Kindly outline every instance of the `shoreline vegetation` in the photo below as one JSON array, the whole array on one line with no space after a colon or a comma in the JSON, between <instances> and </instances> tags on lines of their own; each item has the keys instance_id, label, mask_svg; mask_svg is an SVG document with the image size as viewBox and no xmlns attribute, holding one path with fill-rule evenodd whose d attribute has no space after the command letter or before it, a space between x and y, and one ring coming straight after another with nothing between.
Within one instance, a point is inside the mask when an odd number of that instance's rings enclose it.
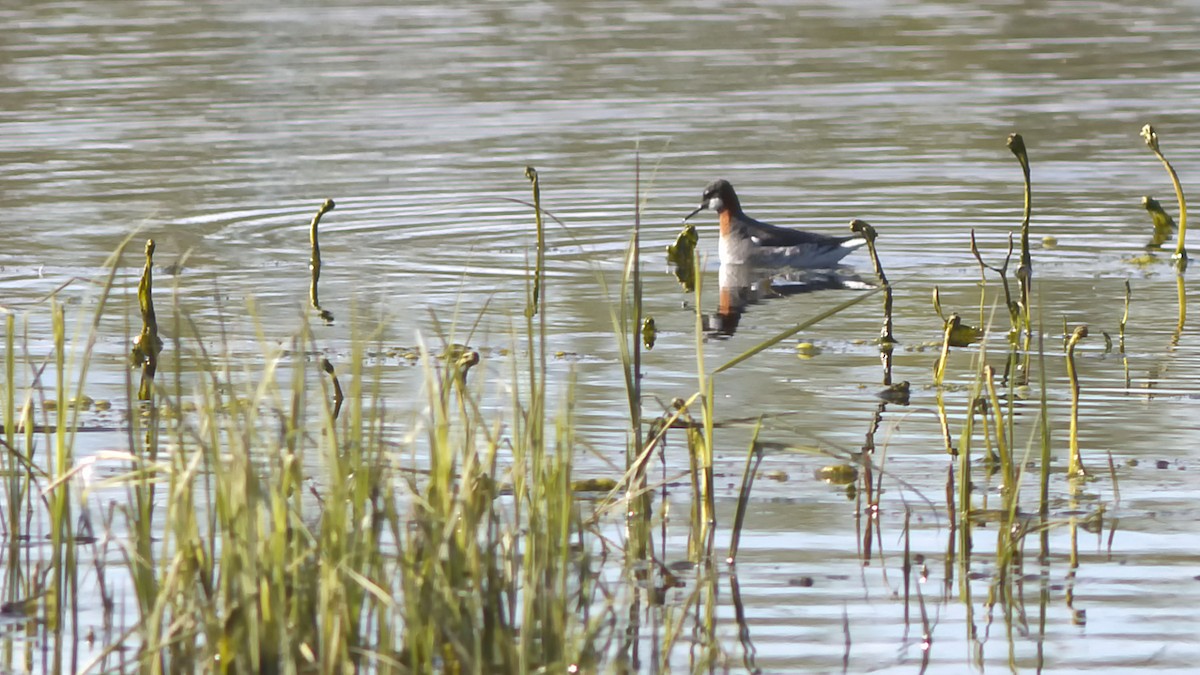
<instances>
[{"instance_id":1,"label":"shoreline vegetation","mask_svg":"<svg viewBox=\"0 0 1200 675\"><path fill-rule=\"evenodd\" d=\"M757 344L715 368L706 363L700 275L690 275L683 286L694 295L695 390L653 393L673 398L664 410L650 414L642 351L654 345L654 321L643 308L642 266L652 253L643 249L637 208L618 288L606 290L629 416L612 424L625 431L624 465L610 477L578 478L573 471L579 443L573 376L550 382L545 298L556 290L544 273L545 242L538 174L528 167L537 232L536 261L527 271L525 312L514 318L509 356L487 363L458 324L439 325L417 349L424 382L419 392L386 392L368 352L384 339L378 329L357 325L350 355L338 369L324 356L308 322L335 320L319 303L318 221L335 206L327 199L311 222L311 307L281 346L262 341L262 356L249 362L214 349L184 312L154 295L152 241L147 242L138 297L143 326L133 344L124 407L125 447L79 457L76 445L82 413L98 403L85 395L100 324L132 237L111 255L91 316L71 316L81 330L68 337L68 309L54 297L38 305L52 316L52 348L35 351L17 313L5 312L2 390L4 594L0 614L42 641L0 656L2 667L65 672L447 673L664 671L684 661L690 671L738 668L757 673L752 615L742 606L737 566L741 532L754 507L753 488L771 452L815 452L759 439L758 417L730 523L719 521L713 466L722 425L713 412L723 373L882 292L881 390L864 446L851 453L829 452L820 479L845 486L857 515L863 564L883 556L882 497L904 477L893 474L874 438L890 408L908 406L909 382L892 382L893 294L923 292L886 277L875 248L887 249L887 227L851 222L867 239L877 285ZM969 241L980 270L978 311L944 312L936 287L932 298L944 333L929 381L949 465L944 498L925 495L906 511L900 556L905 623L913 629L929 666L934 623L921 587L928 561L911 551L908 521L917 507L937 511L945 524L944 576L972 626L980 606L1000 612L1009 647L1028 631L1043 664L1051 565L1066 563L1069 586L1079 566L1078 530L1117 526L1107 515L1120 500L1115 463L1080 444L1079 398L1087 396L1087 370L1074 356L1089 327L1063 325L1061 354L1042 322L1055 313L1040 307L1030 243L1032 188L1029 156L1020 134L1007 141L1022 170L1025 194L1015 292L1009 288L1013 238L1003 263L992 266ZM1176 268L1180 310L1171 349L1185 329L1186 207L1179 182L1149 125L1143 137L1169 173L1180 201ZM1058 358L1068 371L1069 393L1047 391L1047 363ZM681 267L700 270L693 230L673 254ZM413 427L397 442L388 411L416 408ZM99 604L103 634L82 633L81 607ZM1069 430L1051 428L1051 400L1070 401ZM87 498L89 489L124 492L102 513ZM668 550L667 523L687 530L685 550ZM664 454L666 438L683 439L688 465ZM973 666L983 668L983 636L966 636ZM973 597L980 561L989 568L987 599ZM1071 549L1052 552L1049 532L1068 529ZM1043 579L1038 597L1026 599L1020 584L1031 576ZM736 634L721 626L718 609L732 604ZM1131 292L1127 283L1119 349L1122 358ZM1085 621L1068 587L1065 599L1074 621ZM1091 486L1101 481L1114 499L1097 499ZM496 391L505 392L506 406L483 404ZM845 661L854 651L847 617ZM971 353L968 370L952 353ZM99 464L114 470L88 480Z\"/></svg>"}]
</instances>

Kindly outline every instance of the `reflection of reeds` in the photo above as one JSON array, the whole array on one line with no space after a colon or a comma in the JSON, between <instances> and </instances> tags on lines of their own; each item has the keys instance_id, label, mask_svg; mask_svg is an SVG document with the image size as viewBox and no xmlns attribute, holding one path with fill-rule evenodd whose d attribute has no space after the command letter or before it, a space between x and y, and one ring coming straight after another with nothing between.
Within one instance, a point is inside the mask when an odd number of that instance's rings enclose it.
<instances>
[{"instance_id":1,"label":"reflection of reeds","mask_svg":"<svg viewBox=\"0 0 1200 675\"><path fill-rule=\"evenodd\" d=\"M729 549L726 561L732 565L736 560L741 532L744 524L745 516L749 507L752 486L763 457L763 451L758 442L758 435L761 428L761 420L755 430L748 453L737 501L732 529Z\"/></svg>"},{"instance_id":2,"label":"reflection of reeds","mask_svg":"<svg viewBox=\"0 0 1200 675\"><path fill-rule=\"evenodd\" d=\"M1179 273L1176 277L1178 315L1176 328L1173 334L1171 344L1176 346L1182 334L1186 323L1187 307L1187 297L1183 274Z\"/></svg>"},{"instance_id":3,"label":"reflection of reeds","mask_svg":"<svg viewBox=\"0 0 1200 675\"><path fill-rule=\"evenodd\" d=\"M757 666L757 650L752 642L749 625L740 590L740 585L736 572L731 571L729 575L731 598L735 611L735 618L738 628L739 641L743 649L743 663L748 673L761 674L762 670ZM663 671L669 671L669 667Z\"/></svg>"}]
</instances>

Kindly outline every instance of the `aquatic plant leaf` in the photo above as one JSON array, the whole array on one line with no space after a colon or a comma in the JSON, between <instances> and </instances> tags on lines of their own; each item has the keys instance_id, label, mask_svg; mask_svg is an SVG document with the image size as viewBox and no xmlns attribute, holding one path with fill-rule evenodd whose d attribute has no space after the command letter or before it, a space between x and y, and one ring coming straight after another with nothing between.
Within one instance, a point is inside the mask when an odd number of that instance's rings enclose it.
<instances>
[{"instance_id":1,"label":"aquatic plant leaf","mask_svg":"<svg viewBox=\"0 0 1200 675\"><path fill-rule=\"evenodd\" d=\"M1145 254L1124 259L1123 262L1140 267L1147 267L1158 263L1159 259L1152 254Z\"/></svg>"},{"instance_id":2,"label":"aquatic plant leaf","mask_svg":"<svg viewBox=\"0 0 1200 675\"><path fill-rule=\"evenodd\" d=\"M1178 227L1172 217L1166 213L1159 202L1150 196L1143 196L1142 204L1151 217L1154 229L1151 240L1146 244L1146 248L1159 248L1170 239Z\"/></svg>"},{"instance_id":3,"label":"aquatic plant leaf","mask_svg":"<svg viewBox=\"0 0 1200 675\"><path fill-rule=\"evenodd\" d=\"M610 478L592 478L590 479L580 479L572 482L572 492L609 492L615 489L618 485L618 481Z\"/></svg>"},{"instance_id":4,"label":"aquatic plant leaf","mask_svg":"<svg viewBox=\"0 0 1200 675\"><path fill-rule=\"evenodd\" d=\"M949 337L949 344L954 347L965 347L979 341L982 336L982 332L979 328L960 323L952 327Z\"/></svg>"},{"instance_id":5,"label":"aquatic plant leaf","mask_svg":"<svg viewBox=\"0 0 1200 675\"><path fill-rule=\"evenodd\" d=\"M941 319L942 318L944 322L946 317L942 309L940 301L940 292L938 286L934 285L932 292L932 301L935 311Z\"/></svg>"},{"instance_id":6,"label":"aquatic plant leaf","mask_svg":"<svg viewBox=\"0 0 1200 675\"><path fill-rule=\"evenodd\" d=\"M877 397L887 402L906 406L909 405L911 388L909 381L903 381L892 385L876 393Z\"/></svg>"},{"instance_id":7,"label":"aquatic plant leaf","mask_svg":"<svg viewBox=\"0 0 1200 675\"><path fill-rule=\"evenodd\" d=\"M647 350L652 350L656 342L657 332L655 321L653 317L647 317L644 321L641 329L643 344Z\"/></svg>"},{"instance_id":8,"label":"aquatic plant leaf","mask_svg":"<svg viewBox=\"0 0 1200 675\"><path fill-rule=\"evenodd\" d=\"M846 485L852 483L857 480L858 474L857 468L849 464L841 464L822 467L814 472L814 476L816 479L829 484L838 485Z\"/></svg>"},{"instance_id":9,"label":"aquatic plant leaf","mask_svg":"<svg viewBox=\"0 0 1200 675\"><path fill-rule=\"evenodd\" d=\"M695 252L698 241L698 234L694 225L686 224L677 237L675 243L667 247L667 261L674 266L674 272L676 277L687 292L694 292L696 280Z\"/></svg>"},{"instance_id":10,"label":"aquatic plant leaf","mask_svg":"<svg viewBox=\"0 0 1200 675\"><path fill-rule=\"evenodd\" d=\"M810 342L801 342L796 345L797 356L802 359L810 359L821 353L821 348Z\"/></svg>"}]
</instances>

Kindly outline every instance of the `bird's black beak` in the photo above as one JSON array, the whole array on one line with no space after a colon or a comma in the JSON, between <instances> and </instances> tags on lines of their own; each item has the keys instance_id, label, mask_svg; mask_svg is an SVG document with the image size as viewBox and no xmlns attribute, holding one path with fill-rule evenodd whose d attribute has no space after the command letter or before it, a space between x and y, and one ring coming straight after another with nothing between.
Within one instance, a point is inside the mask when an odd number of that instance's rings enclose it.
<instances>
[{"instance_id":1,"label":"bird's black beak","mask_svg":"<svg viewBox=\"0 0 1200 675\"><path fill-rule=\"evenodd\" d=\"M683 221L687 221L698 213L706 208L706 203L702 203L702 204L682 219Z\"/></svg>"}]
</instances>

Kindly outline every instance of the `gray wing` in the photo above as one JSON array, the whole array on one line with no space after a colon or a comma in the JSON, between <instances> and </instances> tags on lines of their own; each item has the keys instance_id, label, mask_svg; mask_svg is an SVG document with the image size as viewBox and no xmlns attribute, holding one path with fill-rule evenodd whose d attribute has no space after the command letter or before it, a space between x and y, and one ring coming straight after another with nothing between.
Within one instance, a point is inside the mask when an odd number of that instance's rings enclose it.
<instances>
[{"instance_id":1,"label":"gray wing","mask_svg":"<svg viewBox=\"0 0 1200 675\"><path fill-rule=\"evenodd\" d=\"M852 236L836 237L776 226L747 218L745 225L745 232L757 245L774 247L811 246L834 248L853 238Z\"/></svg>"}]
</instances>

